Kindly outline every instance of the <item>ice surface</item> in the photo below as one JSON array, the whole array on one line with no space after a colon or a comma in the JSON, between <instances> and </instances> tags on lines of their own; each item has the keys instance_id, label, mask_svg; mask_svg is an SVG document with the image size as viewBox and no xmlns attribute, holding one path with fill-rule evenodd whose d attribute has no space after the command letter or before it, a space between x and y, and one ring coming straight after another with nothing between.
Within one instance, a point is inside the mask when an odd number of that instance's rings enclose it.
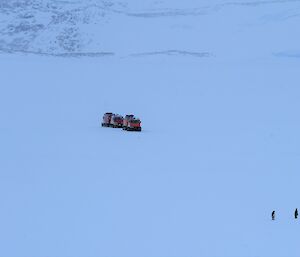
<instances>
[{"instance_id":1,"label":"ice surface","mask_svg":"<svg viewBox=\"0 0 300 257\"><path fill-rule=\"evenodd\" d=\"M94 1L0 1L0 60L1 76L0 99L0 204L0 257L112 256L137 257L143 256L270 257L300 257L299 222L293 219L294 208L299 207L300 107L299 69L300 37L300 1L139 1L124 2ZM142 133L130 133L118 129L100 128L102 114L109 111L122 114L133 113L142 119ZM56 41L63 31L68 31L62 45ZM276 210L276 221L271 221L271 211ZM23 19L31 19L24 26Z\"/></svg>"}]
</instances>

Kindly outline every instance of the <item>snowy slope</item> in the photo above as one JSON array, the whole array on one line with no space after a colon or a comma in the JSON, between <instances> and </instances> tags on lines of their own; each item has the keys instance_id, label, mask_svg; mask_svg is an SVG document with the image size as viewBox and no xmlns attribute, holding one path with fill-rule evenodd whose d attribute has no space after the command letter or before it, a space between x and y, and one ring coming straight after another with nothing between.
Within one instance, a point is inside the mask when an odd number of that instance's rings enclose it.
<instances>
[{"instance_id":1,"label":"snowy slope","mask_svg":"<svg viewBox=\"0 0 300 257\"><path fill-rule=\"evenodd\" d=\"M238 56L247 52L251 56L259 51L266 53L272 51L276 54L296 55L299 53L297 28L300 12L299 1L295 0L289 1L276 0L268 1L237 1L233 2L221 1L154 1L150 0L121 2L95 0L79 1L55 1L27 0L17 1L0 1L0 52L26 52L50 55L94 55L109 54L124 55L166 51L203 52L211 50L220 55L228 54L233 55L239 50ZM286 45L290 49L281 49L282 45ZM223 48L234 52L225 52ZM252 39L254 31L256 38ZM254 49L254 53L248 51Z\"/></svg>"},{"instance_id":2,"label":"snowy slope","mask_svg":"<svg viewBox=\"0 0 300 257\"><path fill-rule=\"evenodd\" d=\"M0 1L0 60L1 76L0 99L0 204L0 257L43 256L161 256L254 257L300 257L298 234L300 227L299 221L293 220L293 210L300 207L298 193L300 145L299 101L300 37L300 1L223 1L153 1L24 1ZM128 133L121 130L100 127L101 116L106 110L122 114L134 113L143 120L143 133ZM271 222L271 210L276 210L276 220Z\"/></svg>"}]
</instances>

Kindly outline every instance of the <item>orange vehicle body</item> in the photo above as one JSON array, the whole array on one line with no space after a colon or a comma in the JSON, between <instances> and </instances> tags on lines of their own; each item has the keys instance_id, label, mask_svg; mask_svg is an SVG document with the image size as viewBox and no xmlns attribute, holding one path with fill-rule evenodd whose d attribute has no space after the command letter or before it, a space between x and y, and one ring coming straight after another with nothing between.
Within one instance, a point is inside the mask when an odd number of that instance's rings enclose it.
<instances>
[{"instance_id":1,"label":"orange vehicle body","mask_svg":"<svg viewBox=\"0 0 300 257\"><path fill-rule=\"evenodd\" d=\"M141 121L138 119L134 118L130 120L129 119L126 129L128 131L141 131Z\"/></svg>"}]
</instances>

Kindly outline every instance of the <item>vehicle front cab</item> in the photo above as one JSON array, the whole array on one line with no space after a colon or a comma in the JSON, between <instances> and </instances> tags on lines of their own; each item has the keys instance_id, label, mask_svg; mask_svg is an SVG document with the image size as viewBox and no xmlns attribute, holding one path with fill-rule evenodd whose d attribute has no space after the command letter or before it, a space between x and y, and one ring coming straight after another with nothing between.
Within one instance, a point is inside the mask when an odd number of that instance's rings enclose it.
<instances>
[{"instance_id":1,"label":"vehicle front cab","mask_svg":"<svg viewBox=\"0 0 300 257\"><path fill-rule=\"evenodd\" d=\"M134 118L128 121L127 130L130 131L141 131L141 120L137 118Z\"/></svg>"}]
</instances>

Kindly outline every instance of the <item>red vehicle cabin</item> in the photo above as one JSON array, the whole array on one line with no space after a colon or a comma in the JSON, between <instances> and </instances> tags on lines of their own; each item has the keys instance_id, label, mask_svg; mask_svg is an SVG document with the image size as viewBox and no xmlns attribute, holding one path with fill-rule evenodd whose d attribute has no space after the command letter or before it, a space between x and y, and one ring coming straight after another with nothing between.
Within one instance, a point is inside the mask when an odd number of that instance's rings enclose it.
<instances>
[{"instance_id":1,"label":"red vehicle cabin","mask_svg":"<svg viewBox=\"0 0 300 257\"><path fill-rule=\"evenodd\" d=\"M110 122L110 126L114 128L122 128L123 124L123 117L120 115L119 115L115 114L117 115L112 115Z\"/></svg>"},{"instance_id":2,"label":"red vehicle cabin","mask_svg":"<svg viewBox=\"0 0 300 257\"><path fill-rule=\"evenodd\" d=\"M111 119L113 115L113 113L105 113L103 117L103 120L101 125L103 126L101 127L109 127L111 122Z\"/></svg>"},{"instance_id":3,"label":"red vehicle cabin","mask_svg":"<svg viewBox=\"0 0 300 257\"><path fill-rule=\"evenodd\" d=\"M141 123L140 119L136 118L133 118L129 120L126 128L127 131L141 131Z\"/></svg>"},{"instance_id":4,"label":"red vehicle cabin","mask_svg":"<svg viewBox=\"0 0 300 257\"><path fill-rule=\"evenodd\" d=\"M128 123L128 121L134 118L134 115L126 115L123 121L123 129L126 130Z\"/></svg>"}]
</instances>

